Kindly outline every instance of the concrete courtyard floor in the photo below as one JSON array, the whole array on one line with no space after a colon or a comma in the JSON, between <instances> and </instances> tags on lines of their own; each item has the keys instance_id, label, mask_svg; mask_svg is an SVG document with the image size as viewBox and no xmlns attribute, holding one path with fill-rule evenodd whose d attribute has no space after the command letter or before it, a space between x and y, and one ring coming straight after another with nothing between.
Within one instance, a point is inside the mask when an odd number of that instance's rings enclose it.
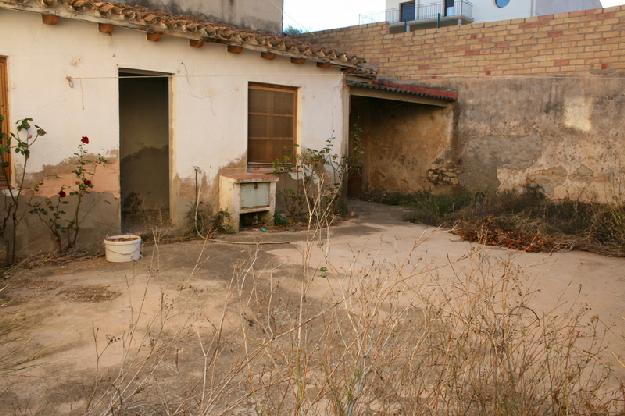
<instances>
[{"instance_id":1,"label":"concrete courtyard floor","mask_svg":"<svg viewBox=\"0 0 625 416\"><path fill-rule=\"evenodd\" d=\"M170 318L181 325L191 323L196 330L210 327L221 315L233 275L248 270L253 258L258 279L281 286L280 299L286 306L297 304L299 280L305 237L304 232L271 232L248 231L224 238L233 242L291 242L287 244L262 245L257 254L255 245L195 241L145 247L144 258L135 264L109 264L102 258L78 261L60 266L48 266L18 271L5 282L7 286L0 294L0 328L0 414L19 414L26 411L43 414L78 413L84 407L88 383L96 369L116 367L124 353L123 342L114 341L140 319L162 316L165 311L175 311ZM618 354L625 351L625 344L621 336L625 311L625 259L607 257L581 252L546 254L531 254L499 248L486 248L460 241L458 237L443 230L404 222L402 208L352 201L351 208L356 215L332 229L329 249L314 248L312 254L313 266L327 268L329 276L314 283L309 294L310 300L322 303L328 298L328 281L350 269L363 267L372 262L417 264L422 272L448 275L459 268L468 267L468 254L477 248L493 259L508 259L522 268L529 284L538 289L535 308L549 310L562 295L585 302L600 319L615 328L607 336L610 351ZM235 328L240 325L234 313L225 317L224 328ZM198 345L180 350L181 360L198 352ZM188 371L197 376L202 372L189 360ZM106 344L106 353L98 355Z\"/></svg>"}]
</instances>

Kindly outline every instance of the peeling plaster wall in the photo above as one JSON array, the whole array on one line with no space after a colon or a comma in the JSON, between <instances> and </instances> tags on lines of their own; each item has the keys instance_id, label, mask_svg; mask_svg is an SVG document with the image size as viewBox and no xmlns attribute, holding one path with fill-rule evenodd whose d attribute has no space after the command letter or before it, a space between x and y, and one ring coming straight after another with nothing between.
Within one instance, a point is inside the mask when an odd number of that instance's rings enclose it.
<instances>
[{"instance_id":1,"label":"peeling plaster wall","mask_svg":"<svg viewBox=\"0 0 625 416\"><path fill-rule=\"evenodd\" d=\"M202 15L212 20L221 21L254 29L278 32L282 32L283 8L283 0L162 0L120 0L120 2L162 10L172 14L185 15Z\"/></svg>"},{"instance_id":2,"label":"peeling plaster wall","mask_svg":"<svg viewBox=\"0 0 625 416\"><path fill-rule=\"evenodd\" d=\"M9 105L11 122L30 115L50 133L33 148L28 173L35 176L65 163L85 134L91 138L90 152L113 156L107 180L96 179L95 193L113 196L105 214L95 213L93 226L106 233L119 231L119 123L117 74L120 67L174 74L172 80L170 208L174 226L181 227L195 200L195 165L199 168L200 193L203 200L213 207L217 206L217 179L221 169L245 169L247 146L247 88L250 81L298 87L298 140L301 147L322 148L329 137L335 137L338 153L346 150L348 97L342 73L336 69L321 70L311 63L296 66L285 59L265 61L256 53L245 51L240 55L229 54L223 45L208 44L202 49L189 48L187 40L165 37L160 43L146 41L145 33L118 28L111 37L99 33L95 24L64 20L57 26L41 25L41 15L2 11L0 15L0 55L8 56L9 76ZM27 246L43 235L38 232L24 238L23 246ZM47 195L55 195L58 188L44 185Z\"/></svg>"},{"instance_id":3,"label":"peeling plaster wall","mask_svg":"<svg viewBox=\"0 0 625 416\"><path fill-rule=\"evenodd\" d=\"M453 138L453 107L444 108L361 97L352 97L352 111L351 115L352 133L359 136L364 151L362 177L360 186L350 184L351 191L356 191L351 187L356 186L365 192L414 192L432 188L433 184L428 180L428 171L437 160L444 160L448 157Z\"/></svg>"},{"instance_id":4,"label":"peeling plaster wall","mask_svg":"<svg viewBox=\"0 0 625 416\"><path fill-rule=\"evenodd\" d=\"M556 199L569 198L607 202L625 191L625 81L618 79L595 79L582 80L550 79L531 79L467 81L458 85L461 90L459 127L460 157L462 164L461 182L472 189L484 191L518 189L528 184L537 184L543 187L549 196Z\"/></svg>"}]
</instances>

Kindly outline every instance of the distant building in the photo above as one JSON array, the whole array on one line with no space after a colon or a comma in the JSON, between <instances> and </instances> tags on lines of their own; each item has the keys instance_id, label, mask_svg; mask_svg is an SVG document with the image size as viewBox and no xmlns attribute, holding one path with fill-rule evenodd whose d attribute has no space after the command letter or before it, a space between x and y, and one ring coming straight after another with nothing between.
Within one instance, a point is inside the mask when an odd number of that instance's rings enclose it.
<instances>
[{"instance_id":1,"label":"distant building","mask_svg":"<svg viewBox=\"0 0 625 416\"><path fill-rule=\"evenodd\" d=\"M425 0L386 0L386 11L361 16L361 24L386 21L396 26L411 29L424 28L438 25L463 24L475 22L485 22L521 18L597 8L602 8L601 0L459 0L441 0L437 1Z\"/></svg>"},{"instance_id":2,"label":"distant building","mask_svg":"<svg viewBox=\"0 0 625 416\"><path fill-rule=\"evenodd\" d=\"M269 0L265 1L251 0L116 0L120 3L124 3L156 9L175 15L199 15L210 20L228 23L253 29L278 33L282 31L283 17L283 0Z\"/></svg>"}]
</instances>

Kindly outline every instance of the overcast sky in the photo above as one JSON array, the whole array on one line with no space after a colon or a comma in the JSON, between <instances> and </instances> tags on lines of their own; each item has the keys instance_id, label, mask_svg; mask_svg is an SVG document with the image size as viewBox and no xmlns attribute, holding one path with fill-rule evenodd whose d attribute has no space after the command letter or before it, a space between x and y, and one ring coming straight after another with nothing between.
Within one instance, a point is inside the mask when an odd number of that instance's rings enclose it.
<instances>
[{"instance_id":1,"label":"overcast sky","mask_svg":"<svg viewBox=\"0 0 625 416\"><path fill-rule=\"evenodd\" d=\"M285 27L291 26L308 30L319 30L354 25L359 23L359 15L379 11L383 11L385 7L385 0L284 0L284 11ZM608 7L621 4L625 4L625 0L602 0L604 7Z\"/></svg>"}]
</instances>

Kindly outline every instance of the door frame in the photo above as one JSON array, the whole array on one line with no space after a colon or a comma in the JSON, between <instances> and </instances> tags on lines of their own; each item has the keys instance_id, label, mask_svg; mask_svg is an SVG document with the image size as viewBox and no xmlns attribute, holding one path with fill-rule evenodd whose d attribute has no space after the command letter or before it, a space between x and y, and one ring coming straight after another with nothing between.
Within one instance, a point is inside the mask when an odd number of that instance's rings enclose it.
<instances>
[{"instance_id":1,"label":"door frame","mask_svg":"<svg viewBox=\"0 0 625 416\"><path fill-rule=\"evenodd\" d=\"M119 148L121 149L121 115L119 103L120 91L120 73L126 73L135 74L139 77L151 77L167 78L167 87L168 91L167 95L168 115L168 205L169 224L174 224L176 207L175 206L176 199L174 196L174 170L173 166L174 160L174 146L173 107L174 100L173 89L173 73L149 70L130 67L123 67L121 66L117 68L117 84L116 82L118 101L118 122L119 126L118 137ZM118 162L120 174L118 180L120 193L119 216L120 229L123 222L122 217L121 184L121 153Z\"/></svg>"}]
</instances>

